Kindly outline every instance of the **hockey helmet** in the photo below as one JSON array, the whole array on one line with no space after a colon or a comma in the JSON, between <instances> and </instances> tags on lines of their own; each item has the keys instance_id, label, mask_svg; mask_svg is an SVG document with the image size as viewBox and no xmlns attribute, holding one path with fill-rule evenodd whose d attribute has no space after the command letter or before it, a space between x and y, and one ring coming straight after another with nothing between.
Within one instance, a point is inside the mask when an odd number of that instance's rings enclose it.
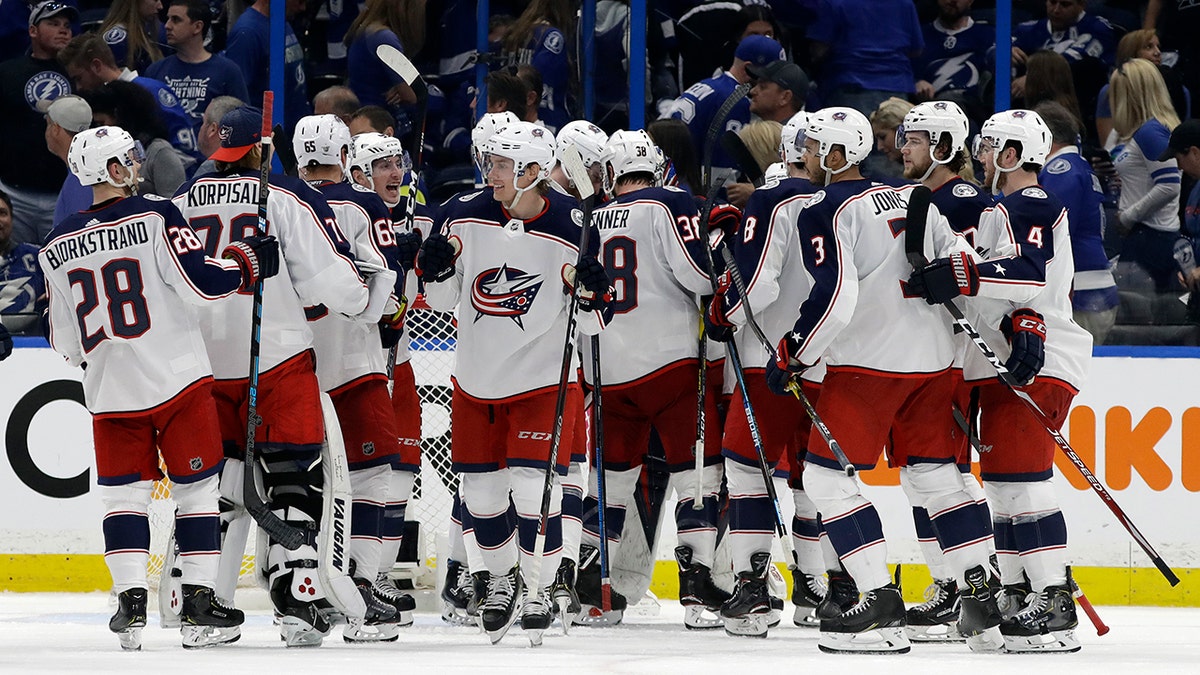
<instances>
[{"instance_id":1,"label":"hockey helmet","mask_svg":"<svg viewBox=\"0 0 1200 675\"><path fill-rule=\"evenodd\" d=\"M969 122L964 112L956 103L949 101L931 101L916 105L907 113L896 131L896 148L904 147L905 133L923 131L929 134L931 160L935 162L944 163L949 162L966 143L969 135ZM933 150L941 142L943 134L949 134L951 145L951 154L946 160L940 160L934 156Z\"/></svg>"},{"instance_id":2,"label":"hockey helmet","mask_svg":"<svg viewBox=\"0 0 1200 675\"><path fill-rule=\"evenodd\" d=\"M132 187L134 183L133 168L145 158L138 145L127 131L117 126L101 126L96 128L87 129L75 135L68 150L68 164L72 173L77 177L81 185L88 186L108 182L116 187ZM108 166L111 161L117 161L130 170L130 177L122 184L114 183L109 175Z\"/></svg>"},{"instance_id":3,"label":"hockey helmet","mask_svg":"<svg viewBox=\"0 0 1200 675\"><path fill-rule=\"evenodd\" d=\"M350 158L350 169L358 168L368 179L372 179L372 167L375 160L398 157L400 166L405 172L411 168L411 163L406 152L397 138L376 132L365 132L353 137L352 151Z\"/></svg>"},{"instance_id":4,"label":"hockey helmet","mask_svg":"<svg viewBox=\"0 0 1200 675\"><path fill-rule=\"evenodd\" d=\"M620 130L611 135L606 145L602 161L605 167L604 190L611 195L618 180L623 176L634 173L645 172L652 175L655 185L661 182L665 159L661 150L644 130Z\"/></svg>"},{"instance_id":5,"label":"hockey helmet","mask_svg":"<svg viewBox=\"0 0 1200 675\"><path fill-rule=\"evenodd\" d=\"M1028 163L1038 165L1044 165L1051 148L1051 133L1041 116L1032 110L1014 109L994 114L985 121L975 142L974 153L978 158L985 142L994 150L1002 149L1007 142L1019 142L1021 147L1018 165Z\"/></svg>"},{"instance_id":6,"label":"hockey helmet","mask_svg":"<svg viewBox=\"0 0 1200 675\"><path fill-rule=\"evenodd\" d=\"M567 124L560 129L557 138L557 150L559 157L569 146L574 145L580 152L585 166L589 167L602 161L605 148L608 141L608 135L597 126L585 120L576 120Z\"/></svg>"},{"instance_id":7,"label":"hockey helmet","mask_svg":"<svg viewBox=\"0 0 1200 675\"><path fill-rule=\"evenodd\" d=\"M779 151L780 158L786 163L797 163L801 161L805 151L804 142L808 125L809 113L801 111L791 117L782 127Z\"/></svg>"},{"instance_id":8,"label":"hockey helmet","mask_svg":"<svg viewBox=\"0 0 1200 675\"><path fill-rule=\"evenodd\" d=\"M474 160L477 168L483 175L483 145L498 129L511 123L520 121L516 115L508 110L503 112L484 114L471 131L471 138Z\"/></svg>"},{"instance_id":9,"label":"hockey helmet","mask_svg":"<svg viewBox=\"0 0 1200 675\"><path fill-rule=\"evenodd\" d=\"M805 136L818 142L817 152L822 168L831 173L839 173L865 160L873 147L873 135L869 120L859 111L845 107L829 107L811 114ZM835 172L825 165L825 159L834 146L843 146L847 164Z\"/></svg>"},{"instance_id":10,"label":"hockey helmet","mask_svg":"<svg viewBox=\"0 0 1200 675\"><path fill-rule=\"evenodd\" d=\"M342 149L350 150L351 139L348 127L338 116L331 114L305 116L297 123L293 137L293 150L300 167L315 165L337 166L343 168Z\"/></svg>"},{"instance_id":11,"label":"hockey helmet","mask_svg":"<svg viewBox=\"0 0 1200 675\"><path fill-rule=\"evenodd\" d=\"M508 124L498 129L482 146L484 154L513 160L514 166L514 175L520 177L530 165L538 164L539 170L533 184L548 179L556 161L554 135L546 129L531 122L516 121Z\"/></svg>"}]
</instances>

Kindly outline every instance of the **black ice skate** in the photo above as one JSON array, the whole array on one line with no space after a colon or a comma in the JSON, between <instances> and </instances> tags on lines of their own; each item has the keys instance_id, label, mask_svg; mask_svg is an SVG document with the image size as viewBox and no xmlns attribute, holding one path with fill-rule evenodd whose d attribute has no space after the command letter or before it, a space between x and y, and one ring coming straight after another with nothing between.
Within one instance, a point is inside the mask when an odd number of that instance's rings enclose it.
<instances>
[{"instance_id":1,"label":"black ice skate","mask_svg":"<svg viewBox=\"0 0 1200 675\"><path fill-rule=\"evenodd\" d=\"M579 563L576 582L576 589L581 606L581 612L575 619L576 625L606 626L620 624L627 605L627 599L614 589L610 589L610 611L604 613L602 599L601 576L599 561L599 549L583 543L580 548Z\"/></svg>"},{"instance_id":2,"label":"black ice skate","mask_svg":"<svg viewBox=\"0 0 1200 675\"><path fill-rule=\"evenodd\" d=\"M576 589L576 565L574 561L564 557L560 564L550 589L554 612L559 614L564 633L569 632L569 628L582 611L581 604Z\"/></svg>"},{"instance_id":3,"label":"black ice skate","mask_svg":"<svg viewBox=\"0 0 1200 675\"><path fill-rule=\"evenodd\" d=\"M859 599L858 589L852 577L844 570L828 571L828 578L826 594L817 606L816 613L818 620L834 618L855 606Z\"/></svg>"},{"instance_id":4,"label":"black ice skate","mask_svg":"<svg viewBox=\"0 0 1200 675\"><path fill-rule=\"evenodd\" d=\"M373 594L376 599L385 603L393 609L395 613L393 621L399 627L411 626L414 621L413 613L416 607L415 599L411 595L400 590L393 581L386 573L379 573L372 587Z\"/></svg>"},{"instance_id":5,"label":"black ice skate","mask_svg":"<svg viewBox=\"0 0 1200 675\"><path fill-rule=\"evenodd\" d=\"M996 599L999 581L991 575L990 569L978 565L965 571L965 584L960 593L961 603L960 615L957 622L957 632L964 636L971 651L992 652L1004 651L1004 640L998 627L1002 620Z\"/></svg>"},{"instance_id":6,"label":"black ice skate","mask_svg":"<svg viewBox=\"0 0 1200 675\"><path fill-rule=\"evenodd\" d=\"M147 590L143 588L134 588L122 592L117 596L118 606L109 623L110 630L117 634L122 649L128 651L140 651L142 644L141 631L147 624Z\"/></svg>"},{"instance_id":7,"label":"black ice skate","mask_svg":"<svg viewBox=\"0 0 1200 675\"><path fill-rule=\"evenodd\" d=\"M855 606L834 618L821 620L818 646L823 651L833 653L907 653L910 649L910 642L905 631L905 606L898 587L893 583L883 587L867 591Z\"/></svg>"},{"instance_id":8,"label":"black ice skate","mask_svg":"<svg viewBox=\"0 0 1200 675\"><path fill-rule=\"evenodd\" d=\"M1003 619L1007 620L1012 618L1027 606L1032 599L1033 593L1031 583L1026 579L1017 584L1004 585L998 594L997 603Z\"/></svg>"},{"instance_id":9,"label":"black ice skate","mask_svg":"<svg viewBox=\"0 0 1200 675\"><path fill-rule=\"evenodd\" d=\"M730 594L717 587L713 582L710 568L702 564L694 562L692 548L685 546L677 546L674 550L679 569L679 592L680 602L685 608L684 624L686 628L696 630L719 628L723 623L720 613L723 605L730 598Z\"/></svg>"},{"instance_id":10,"label":"black ice skate","mask_svg":"<svg viewBox=\"0 0 1200 675\"><path fill-rule=\"evenodd\" d=\"M925 591L925 602L908 609L906 618L908 636L912 642L961 642L964 638L955 627L959 616L960 598L956 580L952 579L936 579Z\"/></svg>"},{"instance_id":11,"label":"black ice skate","mask_svg":"<svg viewBox=\"0 0 1200 675\"><path fill-rule=\"evenodd\" d=\"M1049 586L1033 596L1028 606L1011 618L1001 623L1000 630L1003 635L1006 649L1011 652L1076 652L1082 647L1074 635L1078 622L1073 598L1069 584Z\"/></svg>"},{"instance_id":12,"label":"black ice skate","mask_svg":"<svg viewBox=\"0 0 1200 675\"><path fill-rule=\"evenodd\" d=\"M824 576L805 574L797 568L792 568L793 586L791 597L791 602L795 608L793 616L793 624L799 627L819 628L819 619L816 614L816 609L825 596L827 588Z\"/></svg>"},{"instance_id":13,"label":"black ice skate","mask_svg":"<svg viewBox=\"0 0 1200 675\"><path fill-rule=\"evenodd\" d=\"M280 635L288 647L311 647L320 646L324 637L332 630L326 612L322 609L329 604L310 601L301 601L294 596L291 589L292 573L276 577L270 590L272 602L279 617Z\"/></svg>"},{"instance_id":14,"label":"black ice skate","mask_svg":"<svg viewBox=\"0 0 1200 675\"><path fill-rule=\"evenodd\" d=\"M545 587L539 590L529 589L525 598L521 613L521 626L529 638L532 646L541 646L543 633L550 625L553 619L550 587Z\"/></svg>"},{"instance_id":15,"label":"black ice skate","mask_svg":"<svg viewBox=\"0 0 1200 675\"><path fill-rule=\"evenodd\" d=\"M375 593L374 584L365 578L355 577L353 581L365 604L366 612L362 619L352 617L348 619L343 631L343 640L348 643L390 642L398 639L397 614L395 609Z\"/></svg>"},{"instance_id":16,"label":"black ice skate","mask_svg":"<svg viewBox=\"0 0 1200 675\"><path fill-rule=\"evenodd\" d=\"M479 605L480 621L492 644L498 643L508 631L517 616L517 605L523 590L523 582L519 574L518 566L514 566L508 573L495 575L484 572L478 572L473 575L478 592L482 584L484 593Z\"/></svg>"},{"instance_id":17,"label":"black ice skate","mask_svg":"<svg viewBox=\"0 0 1200 675\"><path fill-rule=\"evenodd\" d=\"M199 648L235 642L241 637L240 626L244 621L244 613L240 610L224 605L215 595L213 589L202 586L184 584L182 588L183 597L182 610L180 616L183 648Z\"/></svg>"},{"instance_id":18,"label":"black ice skate","mask_svg":"<svg viewBox=\"0 0 1200 675\"><path fill-rule=\"evenodd\" d=\"M470 573L466 566L456 560L446 559L446 572L441 593L443 604L442 619L446 622L455 625L477 625L477 614L475 604L475 592Z\"/></svg>"},{"instance_id":19,"label":"black ice skate","mask_svg":"<svg viewBox=\"0 0 1200 675\"><path fill-rule=\"evenodd\" d=\"M767 637L771 600L766 579L767 567L770 563L770 554L766 552L759 552L751 555L751 570L738 572L733 593L720 608L720 614L723 620L726 633L732 636Z\"/></svg>"}]
</instances>

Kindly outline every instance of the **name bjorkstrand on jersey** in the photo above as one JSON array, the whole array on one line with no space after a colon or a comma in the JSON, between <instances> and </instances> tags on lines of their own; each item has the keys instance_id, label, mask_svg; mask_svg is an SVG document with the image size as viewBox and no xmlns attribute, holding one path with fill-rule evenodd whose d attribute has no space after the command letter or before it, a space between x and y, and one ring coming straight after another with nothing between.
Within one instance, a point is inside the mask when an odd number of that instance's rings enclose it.
<instances>
[{"instance_id":1,"label":"name bjorkstrand on jersey","mask_svg":"<svg viewBox=\"0 0 1200 675\"><path fill-rule=\"evenodd\" d=\"M56 240L48 245L44 251L47 263L55 270L72 260L99 252L110 252L136 245L145 244L150 240L145 220L138 220L132 222L95 229L82 231L76 234Z\"/></svg>"}]
</instances>

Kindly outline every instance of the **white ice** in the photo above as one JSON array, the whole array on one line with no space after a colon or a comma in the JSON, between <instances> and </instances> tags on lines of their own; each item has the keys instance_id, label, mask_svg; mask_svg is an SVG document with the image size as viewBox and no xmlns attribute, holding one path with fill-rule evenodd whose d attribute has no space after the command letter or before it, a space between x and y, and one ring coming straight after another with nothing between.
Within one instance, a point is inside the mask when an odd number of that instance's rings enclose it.
<instances>
[{"instance_id":1,"label":"white ice","mask_svg":"<svg viewBox=\"0 0 1200 675\"><path fill-rule=\"evenodd\" d=\"M403 631L397 643L364 646L344 644L337 628L319 649L288 649L283 646L260 591L239 592L238 605L251 606L241 641L232 645L184 652L177 631L159 629L153 608L141 653L123 653L106 625L111 612L108 594L0 594L0 673L141 673L227 675L246 672L261 675L309 673L340 674L473 672L482 675L551 671L565 675L584 673L714 673L722 675L773 675L777 673L820 673L858 675L862 673L980 675L999 673L1137 673L1141 674L1200 673L1200 609L1113 607L1098 608L1112 632L1099 638L1081 612L1077 634L1084 646L1080 653L1061 655L974 655L961 645L914 645L911 654L894 656L828 655L817 651L816 632L791 626L789 605L782 624L765 640L728 637L720 631L688 631L682 627L682 610L677 603L663 601L658 616L628 617L625 625L613 628L576 628L565 638L556 624L547 634L544 645L534 650L516 625L499 645L493 646L475 629L446 626L434 612L418 612L415 625Z\"/></svg>"}]
</instances>

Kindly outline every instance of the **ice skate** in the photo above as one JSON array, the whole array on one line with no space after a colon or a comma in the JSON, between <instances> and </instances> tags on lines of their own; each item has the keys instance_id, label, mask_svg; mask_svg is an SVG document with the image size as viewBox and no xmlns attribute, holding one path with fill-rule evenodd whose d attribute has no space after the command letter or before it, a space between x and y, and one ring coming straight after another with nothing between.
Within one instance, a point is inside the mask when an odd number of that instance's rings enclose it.
<instances>
[{"instance_id":1,"label":"ice skate","mask_svg":"<svg viewBox=\"0 0 1200 675\"><path fill-rule=\"evenodd\" d=\"M990 571L982 566L976 566L965 571L965 585L960 594L961 602L960 614L957 621L957 632L965 638L969 648L973 651L984 652L1004 651L1004 640L998 627L1002 619L996 601L996 588L1000 585L997 579L990 576Z\"/></svg>"},{"instance_id":2,"label":"ice skate","mask_svg":"<svg viewBox=\"0 0 1200 675\"><path fill-rule=\"evenodd\" d=\"M505 635L517 617L517 605L523 590L523 582L518 571L518 567L514 566L508 573L495 575L485 572L478 572L473 575L478 590L481 581L485 592L479 607L480 621L492 644L498 643Z\"/></svg>"},{"instance_id":3,"label":"ice skate","mask_svg":"<svg viewBox=\"0 0 1200 675\"><path fill-rule=\"evenodd\" d=\"M822 651L833 653L872 653L876 654L905 653L910 651L910 642L905 631L905 607L898 588L894 583L883 587L867 591L855 606L836 617L821 620L819 646Z\"/></svg>"},{"instance_id":4,"label":"ice skate","mask_svg":"<svg viewBox=\"0 0 1200 675\"><path fill-rule=\"evenodd\" d=\"M141 632L147 622L147 590L143 588L134 588L122 592L117 596L118 608L110 620L109 625L110 630L117 634L122 649L126 651L140 651L142 644Z\"/></svg>"},{"instance_id":5,"label":"ice skate","mask_svg":"<svg viewBox=\"0 0 1200 675\"><path fill-rule=\"evenodd\" d=\"M278 615L281 637L288 647L311 647L320 646L324 638L332 629L326 614L316 602L300 600L293 596L291 585L291 573L274 579L270 592L272 602ZM307 579L303 587L307 587L312 582Z\"/></svg>"},{"instance_id":6,"label":"ice skate","mask_svg":"<svg viewBox=\"0 0 1200 675\"><path fill-rule=\"evenodd\" d=\"M759 552L751 556L751 570L738 572L733 593L719 609L723 621L727 635L766 638L768 631L769 616L771 609L770 596L766 579L766 567L770 564L769 553Z\"/></svg>"},{"instance_id":7,"label":"ice skate","mask_svg":"<svg viewBox=\"0 0 1200 675\"><path fill-rule=\"evenodd\" d=\"M1028 579L1016 584L1004 585L997 596L997 603L1003 619L1007 620L1012 618L1027 606L1034 594Z\"/></svg>"},{"instance_id":8,"label":"ice skate","mask_svg":"<svg viewBox=\"0 0 1200 675\"><path fill-rule=\"evenodd\" d=\"M620 623L628 603L626 598L614 589L610 589L610 611L603 612L601 580L598 549L584 543L580 548L580 562L576 582L576 589L581 606L581 612L575 619L575 624L597 626L616 625Z\"/></svg>"},{"instance_id":9,"label":"ice skate","mask_svg":"<svg viewBox=\"0 0 1200 675\"><path fill-rule=\"evenodd\" d=\"M1067 584L1047 587L1032 597L1030 604L1010 619L1005 620L1000 626L1006 649L1011 652L1074 652L1082 648L1074 633L1078 623L1073 597Z\"/></svg>"},{"instance_id":10,"label":"ice skate","mask_svg":"<svg viewBox=\"0 0 1200 675\"><path fill-rule=\"evenodd\" d=\"M581 605L576 589L576 566L574 561L565 558L561 561L551 588L551 596L555 613L559 614L564 633L568 633L570 627L582 611Z\"/></svg>"},{"instance_id":11,"label":"ice skate","mask_svg":"<svg viewBox=\"0 0 1200 675\"><path fill-rule=\"evenodd\" d=\"M452 625L477 625L478 619L475 604L475 594L471 576L466 566L456 560L446 559L446 573L441 593L443 603L442 620Z\"/></svg>"},{"instance_id":12,"label":"ice skate","mask_svg":"<svg viewBox=\"0 0 1200 675\"><path fill-rule=\"evenodd\" d=\"M908 609L906 616L908 637L914 642L961 642L964 638L958 631L955 624L959 615L960 600L957 584L954 579L936 579L925 591L925 602Z\"/></svg>"},{"instance_id":13,"label":"ice skate","mask_svg":"<svg viewBox=\"0 0 1200 675\"><path fill-rule=\"evenodd\" d=\"M793 586L791 597L791 602L795 608L793 616L793 623L798 627L815 628L819 627L819 619L816 614L816 609L825 596L827 587L823 576L805 574L797 568L792 568Z\"/></svg>"},{"instance_id":14,"label":"ice skate","mask_svg":"<svg viewBox=\"0 0 1200 675\"><path fill-rule=\"evenodd\" d=\"M525 600L521 612L521 626L528 636L532 646L536 647L542 644L543 634L552 622L552 608L550 588L546 587L539 590L530 589L526 594Z\"/></svg>"},{"instance_id":15,"label":"ice skate","mask_svg":"<svg viewBox=\"0 0 1200 675\"><path fill-rule=\"evenodd\" d=\"M373 598L385 603L394 610L395 615L391 622L400 627L410 626L414 621L413 613L416 607L416 601L411 595L400 590L386 573L379 573L372 587Z\"/></svg>"},{"instance_id":16,"label":"ice skate","mask_svg":"<svg viewBox=\"0 0 1200 675\"><path fill-rule=\"evenodd\" d=\"M730 598L730 594L715 586L712 579L711 571L707 566L694 562L692 549L686 546L677 546L674 551L679 569L679 592L680 602L685 608L684 624L686 628L696 630L720 628L724 624L721 615L722 605Z\"/></svg>"},{"instance_id":17,"label":"ice skate","mask_svg":"<svg viewBox=\"0 0 1200 675\"><path fill-rule=\"evenodd\" d=\"M182 609L180 616L182 641L183 648L200 648L235 642L241 637L240 625L244 622L244 613L240 610L226 606L216 597L212 588L194 585L182 585L183 598Z\"/></svg>"},{"instance_id":18,"label":"ice skate","mask_svg":"<svg viewBox=\"0 0 1200 675\"><path fill-rule=\"evenodd\" d=\"M858 589L852 577L845 570L829 571L826 593L823 599L817 605L816 612L817 620L834 618L855 606L859 599Z\"/></svg>"},{"instance_id":19,"label":"ice skate","mask_svg":"<svg viewBox=\"0 0 1200 675\"><path fill-rule=\"evenodd\" d=\"M343 640L348 643L389 642L398 639L398 632L396 624L397 612L392 606L376 595L372 582L364 578L359 577L353 579L356 586L366 605L366 615L362 618L349 618L343 629Z\"/></svg>"}]
</instances>

